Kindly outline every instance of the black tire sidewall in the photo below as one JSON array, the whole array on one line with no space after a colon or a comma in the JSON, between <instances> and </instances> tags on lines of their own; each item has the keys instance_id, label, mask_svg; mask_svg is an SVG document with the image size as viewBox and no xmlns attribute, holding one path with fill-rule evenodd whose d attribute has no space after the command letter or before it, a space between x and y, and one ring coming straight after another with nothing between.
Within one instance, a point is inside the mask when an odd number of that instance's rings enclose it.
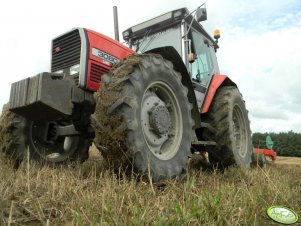
<instances>
[{"instance_id":1,"label":"black tire sidewall","mask_svg":"<svg viewBox=\"0 0 301 226\"><path fill-rule=\"evenodd\" d=\"M229 125L229 131L232 149L236 164L240 166L247 167L249 167L252 159L252 144L251 137L250 124L248 118L248 113L245 106L245 102L243 100L241 95L238 90L239 89L233 89L233 91L230 99L229 100L230 114L228 120L230 120ZM235 145L235 140L233 132L233 122L232 124L233 119L234 109L235 107L239 107L240 110L244 120L243 121L245 129L246 137L245 135L246 141L245 147L246 149L246 153L244 157L241 156Z\"/></svg>"},{"instance_id":2,"label":"black tire sidewall","mask_svg":"<svg viewBox=\"0 0 301 226\"><path fill-rule=\"evenodd\" d=\"M136 68L132 74L132 76L142 78L138 80L131 80L135 88L134 92L137 99L137 107L133 115L126 112L125 119L131 121L136 120L138 125L136 131L132 131L136 141L136 148L140 150L135 153L135 166L141 171L145 172L149 168L155 180L158 180L166 176L170 177L178 175L186 166L187 158L190 154L191 136L192 129L191 108L187 96L187 92L181 82L181 78L180 74L176 72L165 62L161 64L149 64L146 69L142 66ZM164 160L157 158L150 150L144 137L141 119L141 105L145 91L149 85L157 81L161 81L168 85L173 92L178 101L182 116L182 122L183 132L177 153L170 159ZM143 61L147 60L149 58L144 58ZM134 118L138 118L138 120Z\"/></svg>"}]
</instances>

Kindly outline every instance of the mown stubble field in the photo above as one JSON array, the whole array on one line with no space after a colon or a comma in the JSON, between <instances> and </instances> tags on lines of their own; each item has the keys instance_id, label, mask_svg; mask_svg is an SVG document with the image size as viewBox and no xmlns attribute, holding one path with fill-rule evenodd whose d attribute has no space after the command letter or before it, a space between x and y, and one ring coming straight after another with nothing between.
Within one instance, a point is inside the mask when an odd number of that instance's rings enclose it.
<instances>
[{"instance_id":1,"label":"mown stubble field","mask_svg":"<svg viewBox=\"0 0 301 226\"><path fill-rule=\"evenodd\" d=\"M205 172L194 169L190 170L177 179L169 180L163 183L157 184L150 183L147 179L142 179L134 175L128 177L122 173L113 173L103 167L100 159L95 155L82 165L78 164L54 168L46 166L42 167L34 163L25 161L17 171L13 170L9 162L0 155L0 225L137 225L278 225L268 218L266 214L267 208L272 205L282 205L292 208L301 216L300 208L301 204L301 163L292 165L280 164L269 165L266 169L254 168L247 170L236 168L230 168L223 173L219 172Z\"/></svg>"}]
</instances>

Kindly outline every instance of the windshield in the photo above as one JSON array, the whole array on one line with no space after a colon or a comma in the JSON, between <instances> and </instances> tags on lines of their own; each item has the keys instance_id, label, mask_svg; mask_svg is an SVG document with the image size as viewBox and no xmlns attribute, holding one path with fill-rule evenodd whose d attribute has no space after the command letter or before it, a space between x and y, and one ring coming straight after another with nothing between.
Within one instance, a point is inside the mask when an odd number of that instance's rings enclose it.
<instances>
[{"instance_id":1,"label":"windshield","mask_svg":"<svg viewBox=\"0 0 301 226\"><path fill-rule=\"evenodd\" d=\"M147 34L150 32L146 32L145 36L142 38L134 41L132 48L134 50L138 53L143 53L149 50L156 48L168 46L173 46L178 52L181 57L181 35L180 26L175 26L177 27L170 28L166 30L162 31L149 35Z\"/></svg>"},{"instance_id":2,"label":"windshield","mask_svg":"<svg viewBox=\"0 0 301 226\"><path fill-rule=\"evenodd\" d=\"M210 80L214 70L214 68L211 51L213 51L213 49L209 44L205 44L204 41L203 37L200 33L195 31L196 30L192 30L192 34L194 47L194 51L196 55L196 60L192 63L191 67L192 71L192 79L197 82L206 86Z\"/></svg>"}]
</instances>

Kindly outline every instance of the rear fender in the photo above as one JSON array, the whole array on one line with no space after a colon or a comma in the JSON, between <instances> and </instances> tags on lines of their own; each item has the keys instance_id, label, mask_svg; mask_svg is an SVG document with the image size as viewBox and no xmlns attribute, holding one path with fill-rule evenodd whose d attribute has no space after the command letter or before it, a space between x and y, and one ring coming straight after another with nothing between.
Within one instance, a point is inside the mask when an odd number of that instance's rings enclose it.
<instances>
[{"instance_id":1,"label":"rear fender","mask_svg":"<svg viewBox=\"0 0 301 226\"><path fill-rule=\"evenodd\" d=\"M198 109L196 98L194 91L194 88L192 83L191 78L184 63L182 59L174 47L170 46L165 46L167 47L162 47L154 49L147 51L147 53L154 53L162 55L163 58L172 62L175 70L181 73L182 77L182 84L187 87L188 91L188 98L189 102L193 105L192 114L192 118L193 118L195 122L195 126L194 127L195 129L200 128L201 124L200 113Z\"/></svg>"},{"instance_id":2,"label":"rear fender","mask_svg":"<svg viewBox=\"0 0 301 226\"><path fill-rule=\"evenodd\" d=\"M225 75L213 75L213 77L209 86L205 99L204 103L202 107L202 113L207 113L215 96L216 92L220 87L225 86L233 86L237 87L237 85L230 79Z\"/></svg>"}]
</instances>

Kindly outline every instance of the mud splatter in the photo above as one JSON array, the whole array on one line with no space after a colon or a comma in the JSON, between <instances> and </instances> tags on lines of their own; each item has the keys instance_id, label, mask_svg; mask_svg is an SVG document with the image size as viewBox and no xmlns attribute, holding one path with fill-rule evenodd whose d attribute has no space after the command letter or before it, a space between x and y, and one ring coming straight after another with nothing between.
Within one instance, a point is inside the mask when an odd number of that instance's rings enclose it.
<instances>
[{"instance_id":1,"label":"mud splatter","mask_svg":"<svg viewBox=\"0 0 301 226\"><path fill-rule=\"evenodd\" d=\"M9 104L5 104L3 107L2 113L0 119L0 151L4 153L6 156L11 157L15 157L15 152L13 132L13 120L15 116L15 114L10 111L9 110Z\"/></svg>"},{"instance_id":2,"label":"mud splatter","mask_svg":"<svg viewBox=\"0 0 301 226\"><path fill-rule=\"evenodd\" d=\"M131 55L125 59L112 68L109 73L103 76L101 85L99 91L95 94L96 102L96 109L94 116L98 122L102 124L105 130L106 131L96 131L96 136L95 141L99 146L103 147L101 151L103 156L106 160L110 167L117 170L121 167L125 167L129 165L132 161L129 156L130 150L127 150L125 139L126 141L125 132L125 123L123 123L122 117L119 112L115 113L109 113L108 111L112 105L122 98L121 93L125 79L122 79L130 75L135 69L135 67L141 63L141 58L137 55Z\"/></svg>"}]
</instances>

